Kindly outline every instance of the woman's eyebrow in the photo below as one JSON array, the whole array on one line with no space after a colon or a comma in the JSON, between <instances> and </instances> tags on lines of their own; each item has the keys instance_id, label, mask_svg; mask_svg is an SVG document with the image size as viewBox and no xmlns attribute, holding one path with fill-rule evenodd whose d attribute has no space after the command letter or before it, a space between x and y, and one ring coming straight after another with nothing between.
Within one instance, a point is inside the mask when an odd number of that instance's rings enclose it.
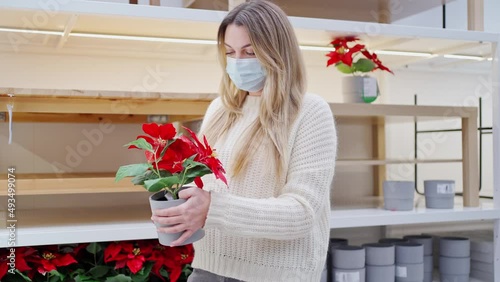
<instances>
[{"instance_id":1,"label":"woman's eyebrow","mask_svg":"<svg viewBox=\"0 0 500 282\"><path fill-rule=\"evenodd\" d=\"M249 44L247 44L241 47L242 48L250 47L251 46L250 42ZM227 47L234 49L234 48L229 45L230 44L224 43Z\"/></svg>"}]
</instances>

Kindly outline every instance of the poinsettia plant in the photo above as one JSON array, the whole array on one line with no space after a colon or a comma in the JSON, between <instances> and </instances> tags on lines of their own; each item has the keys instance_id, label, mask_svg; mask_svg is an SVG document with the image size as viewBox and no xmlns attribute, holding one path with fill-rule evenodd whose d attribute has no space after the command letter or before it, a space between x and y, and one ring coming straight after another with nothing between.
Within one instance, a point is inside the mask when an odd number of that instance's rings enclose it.
<instances>
[{"instance_id":1,"label":"poinsettia plant","mask_svg":"<svg viewBox=\"0 0 500 282\"><path fill-rule=\"evenodd\" d=\"M350 36L345 37L337 37L329 44L333 45L334 50L325 55L329 58L327 62L327 67L333 65L342 73L351 74L368 73L377 70L387 71L388 72L393 73L390 69L384 66L376 54L367 50L366 45L358 43L359 39L358 37Z\"/></svg>"},{"instance_id":2,"label":"poinsettia plant","mask_svg":"<svg viewBox=\"0 0 500 282\"><path fill-rule=\"evenodd\" d=\"M182 187L193 182L200 188L203 188L203 183L201 177L207 174L213 174L227 185L227 181L224 174L225 172L220 160L216 158L215 150L210 147L205 136L202 143L198 138L194 132L186 127L182 127L189 135L177 135L177 132L173 124L163 124L150 123L141 125L145 135L138 135L137 139L125 145L130 149L139 149L144 151L147 162L143 163L126 165L120 167L116 173L115 182L127 177L132 177L132 183L136 185L141 185L150 192L157 192L164 189L167 199L178 199L178 193Z\"/></svg>"}]
</instances>

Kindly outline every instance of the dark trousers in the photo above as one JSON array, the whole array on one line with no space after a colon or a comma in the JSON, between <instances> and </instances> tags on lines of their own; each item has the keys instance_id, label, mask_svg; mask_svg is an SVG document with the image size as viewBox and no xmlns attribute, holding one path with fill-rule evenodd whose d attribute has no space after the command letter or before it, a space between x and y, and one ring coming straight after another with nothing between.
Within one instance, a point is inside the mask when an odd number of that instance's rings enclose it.
<instances>
[{"instance_id":1,"label":"dark trousers","mask_svg":"<svg viewBox=\"0 0 500 282\"><path fill-rule=\"evenodd\" d=\"M189 276L187 282L243 282L240 280L234 279L221 276L204 270L198 269L193 269L193 272Z\"/></svg>"}]
</instances>

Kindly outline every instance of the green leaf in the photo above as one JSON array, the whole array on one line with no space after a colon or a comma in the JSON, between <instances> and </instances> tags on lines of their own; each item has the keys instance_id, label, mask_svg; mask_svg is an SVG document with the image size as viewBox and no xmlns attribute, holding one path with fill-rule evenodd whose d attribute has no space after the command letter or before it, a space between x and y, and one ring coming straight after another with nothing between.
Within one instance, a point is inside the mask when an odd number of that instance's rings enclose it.
<instances>
[{"instance_id":1,"label":"green leaf","mask_svg":"<svg viewBox=\"0 0 500 282\"><path fill-rule=\"evenodd\" d=\"M180 181L179 177L176 174L172 176L150 180L146 180L144 183L145 188L150 192L157 192L164 188L169 188L173 186L174 184L178 184Z\"/></svg>"},{"instance_id":2,"label":"green leaf","mask_svg":"<svg viewBox=\"0 0 500 282\"><path fill-rule=\"evenodd\" d=\"M139 164L133 164L122 166L119 168L116 174L115 178L115 182L119 181L124 178L127 177L135 176L143 174L148 170L149 166L150 165L146 163L143 163Z\"/></svg>"},{"instance_id":3,"label":"green leaf","mask_svg":"<svg viewBox=\"0 0 500 282\"><path fill-rule=\"evenodd\" d=\"M49 277L49 282L53 282L64 281L65 275L56 270L53 270L49 272L50 278Z\"/></svg>"},{"instance_id":4,"label":"green leaf","mask_svg":"<svg viewBox=\"0 0 500 282\"><path fill-rule=\"evenodd\" d=\"M106 282L132 282L132 278L123 274L120 274L112 277L108 277L105 281Z\"/></svg>"},{"instance_id":5,"label":"green leaf","mask_svg":"<svg viewBox=\"0 0 500 282\"><path fill-rule=\"evenodd\" d=\"M363 72L368 72L372 71L375 67L375 64L370 60L363 58L362 58L353 63L353 65L354 71Z\"/></svg>"},{"instance_id":6,"label":"green leaf","mask_svg":"<svg viewBox=\"0 0 500 282\"><path fill-rule=\"evenodd\" d=\"M169 275L168 271L164 268L162 267L160 270L160 276L161 274L164 278L169 279Z\"/></svg>"},{"instance_id":7,"label":"green leaf","mask_svg":"<svg viewBox=\"0 0 500 282\"><path fill-rule=\"evenodd\" d=\"M27 276L21 272L17 269L15 269L15 273L16 273L20 276L21 276L24 281L27 281L31 282L32 280Z\"/></svg>"},{"instance_id":8,"label":"green leaf","mask_svg":"<svg viewBox=\"0 0 500 282\"><path fill-rule=\"evenodd\" d=\"M100 278L106 275L112 268L108 266L102 265L98 265L90 269L88 273L94 278Z\"/></svg>"},{"instance_id":9,"label":"green leaf","mask_svg":"<svg viewBox=\"0 0 500 282\"><path fill-rule=\"evenodd\" d=\"M143 138L139 138L139 139L133 141L129 143L124 145L124 147L128 147L132 145L133 145L140 149L152 152L153 154L154 152L152 145L149 143Z\"/></svg>"},{"instance_id":10,"label":"green leaf","mask_svg":"<svg viewBox=\"0 0 500 282\"><path fill-rule=\"evenodd\" d=\"M73 278L75 282L98 282L100 281L93 278L90 276L85 275L81 274L78 275Z\"/></svg>"},{"instance_id":11,"label":"green leaf","mask_svg":"<svg viewBox=\"0 0 500 282\"><path fill-rule=\"evenodd\" d=\"M86 250L90 253L96 255L100 250L101 252L102 248L99 243L95 242L91 243L86 247Z\"/></svg>"},{"instance_id":12,"label":"green leaf","mask_svg":"<svg viewBox=\"0 0 500 282\"><path fill-rule=\"evenodd\" d=\"M349 67L349 66L343 63L338 63L336 66L337 69L341 72L347 74L352 74L354 72L354 68L353 67Z\"/></svg>"},{"instance_id":13,"label":"green leaf","mask_svg":"<svg viewBox=\"0 0 500 282\"><path fill-rule=\"evenodd\" d=\"M149 262L145 264L145 265L138 273L134 274L132 274L132 281L135 282L145 282L149 280L150 273L154 263L150 262Z\"/></svg>"}]
</instances>

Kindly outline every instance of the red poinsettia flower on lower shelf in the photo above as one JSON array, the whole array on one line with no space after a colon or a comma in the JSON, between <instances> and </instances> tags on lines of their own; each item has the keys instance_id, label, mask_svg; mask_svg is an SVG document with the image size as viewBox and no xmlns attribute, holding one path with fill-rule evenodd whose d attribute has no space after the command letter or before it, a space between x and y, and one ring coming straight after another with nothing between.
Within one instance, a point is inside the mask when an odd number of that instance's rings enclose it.
<instances>
[{"instance_id":1,"label":"red poinsettia flower on lower shelf","mask_svg":"<svg viewBox=\"0 0 500 282\"><path fill-rule=\"evenodd\" d=\"M176 282L181 276L184 265L189 264L193 261L194 255L194 250L192 244L176 247L166 247L162 245L158 244L153 248L151 255L148 259L149 261L153 261L154 263L152 271L155 275L165 281L160 272L161 269L164 268L169 271L169 278L171 282Z\"/></svg>"},{"instance_id":2,"label":"red poinsettia flower on lower shelf","mask_svg":"<svg viewBox=\"0 0 500 282\"><path fill-rule=\"evenodd\" d=\"M143 267L146 260L146 256L150 255L152 250L152 246L148 245L144 245L140 247L135 247L132 243L128 242L115 242L108 245L104 252L104 260L106 263L116 261L115 269L119 269L127 266L133 274L135 274L140 271Z\"/></svg>"},{"instance_id":3,"label":"red poinsettia flower on lower shelf","mask_svg":"<svg viewBox=\"0 0 500 282\"><path fill-rule=\"evenodd\" d=\"M38 252L33 248L29 247L19 247L14 249L15 261L15 266L18 271L21 272L31 271L33 269L28 265L27 260L34 259L34 255ZM11 254L9 248L2 248L0 251L0 282L5 275L6 275L10 268L10 258ZM31 272L33 273L29 275L31 279L35 272Z\"/></svg>"},{"instance_id":4,"label":"red poinsettia flower on lower shelf","mask_svg":"<svg viewBox=\"0 0 500 282\"><path fill-rule=\"evenodd\" d=\"M56 270L60 267L70 265L77 262L71 254L67 253L52 252L47 250L48 251L43 251L37 262L38 266L37 269L40 274L44 275L48 272Z\"/></svg>"}]
</instances>

